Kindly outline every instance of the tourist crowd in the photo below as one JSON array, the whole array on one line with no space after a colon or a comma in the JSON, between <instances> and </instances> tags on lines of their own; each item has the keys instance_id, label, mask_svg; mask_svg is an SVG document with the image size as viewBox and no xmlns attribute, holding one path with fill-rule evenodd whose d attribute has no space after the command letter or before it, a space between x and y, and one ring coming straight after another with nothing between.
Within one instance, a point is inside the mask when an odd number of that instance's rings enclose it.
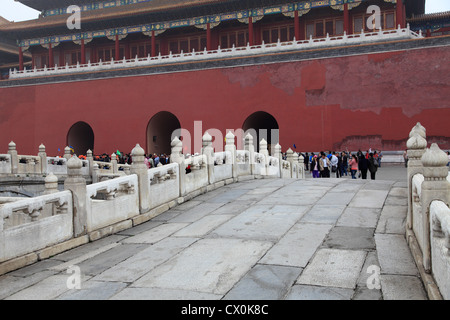
<instances>
[{"instance_id":1,"label":"tourist crowd","mask_svg":"<svg viewBox=\"0 0 450 320\"><path fill-rule=\"evenodd\" d=\"M313 178L329 178L332 176L338 178L345 176L351 175L352 179L362 178L363 179L367 179L369 173L371 179L375 180L377 170L381 165L381 161L383 156L381 152L369 150L364 154L360 149L357 153L353 153L346 151L339 152L329 151L327 155L324 151L317 153L304 153L304 158L305 170L310 171Z\"/></svg>"}]
</instances>

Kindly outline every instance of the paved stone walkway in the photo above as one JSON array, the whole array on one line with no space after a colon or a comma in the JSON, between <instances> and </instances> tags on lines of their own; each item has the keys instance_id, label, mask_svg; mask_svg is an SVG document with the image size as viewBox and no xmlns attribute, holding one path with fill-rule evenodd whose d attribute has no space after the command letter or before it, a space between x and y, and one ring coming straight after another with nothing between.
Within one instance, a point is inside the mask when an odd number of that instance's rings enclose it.
<instances>
[{"instance_id":1,"label":"paved stone walkway","mask_svg":"<svg viewBox=\"0 0 450 320\"><path fill-rule=\"evenodd\" d=\"M188 201L144 224L58 255L0 277L0 299L168 299L173 300L236 299L278 300L285 299L427 299L418 271L404 237L407 206L406 171L402 166L381 167L377 178L384 180L321 179L293 180L265 179L245 181L226 186ZM75 271L73 264L81 270L81 289L69 289Z\"/></svg>"}]
</instances>

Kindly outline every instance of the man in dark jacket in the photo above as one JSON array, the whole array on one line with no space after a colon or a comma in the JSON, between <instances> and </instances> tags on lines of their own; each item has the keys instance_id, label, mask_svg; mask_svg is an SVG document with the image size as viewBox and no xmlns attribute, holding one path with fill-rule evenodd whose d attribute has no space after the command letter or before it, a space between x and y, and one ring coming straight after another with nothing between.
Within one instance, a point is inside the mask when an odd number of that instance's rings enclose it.
<instances>
[{"instance_id":1,"label":"man in dark jacket","mask_svg":"<svg viewBox=\"0 0 450 320\"><path fill-rule=\"evenodd\" d=\"M368 169L370 172L371 176L371 180L375 180L375 176L377 171L377 166L378 168L377 162L374 157L372 152L371 154L370 152L368 162Z\"/></svg>"},{"instance_id":2,"label":"man in dark jacket","mask_svg":"<svg viewBox=\"0 0 450 320\"><path fill-rule=\"evenodd\" d=\"M367 179L368 163L368 159L364 156L362 152L361 153L358 159L358 163L359 169L361 173L361 178L363 179Z\"/></svg>"}]
</instances>

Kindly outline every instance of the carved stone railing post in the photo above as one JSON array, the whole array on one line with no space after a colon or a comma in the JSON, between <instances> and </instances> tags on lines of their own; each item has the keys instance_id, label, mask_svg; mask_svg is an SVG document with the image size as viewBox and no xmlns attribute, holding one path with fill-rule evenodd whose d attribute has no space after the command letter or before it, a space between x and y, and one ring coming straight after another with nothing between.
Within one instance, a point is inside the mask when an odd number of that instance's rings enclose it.
<instances>
[{"instance_id":1,"label":"carved stone railing post","mask_svg":"<svg viewBox=\"0 0 450 320\"><path fill-rule=\"evenodd\" d=\"M145 153L144 149L137 143L131 152L132 159L131 170L130 170L132 174L136 174L138 176L139 196L139 201L140 213L144 213L150 210L149 183L148 170L147 166L144 161Z\"/></svg>"},{"instance_id":2,"label":"carved stone railing post","mask_svg":"<svg viewBox=\"0 0 450 320\"><path fill-rule=\"evenodd\" d=\"M14 174L18 173L18 154L16 148L16 144L12 141L11 141L8 146L8 154L10 154L11 158L11 173Z\"/></svg>"},{"instance_id":3,"label":"carved stone railing post","mask_svg":"<svg viewBox=\"0 0 450 320\"><path fill-rule=\"evenodd\" d=\"M295 167L293 166L294 160L294 153L292 149L290 147L286 152L286 159L290 164L290 177L293 178L294 176L293 168Z\"/></svg>"},{"instance_id":4,"label":"carved stone railing post","mask_svg":"<svg viewBox=\"0 0 450 320\"><path fill-rule=\"evenodd\" d=\"M415 127L411 130L407 143L407 147L408 163L407 170L408 196L408 205L407 220L406 225L408 229L413 229L413 214L412 210L413 206L413 200L411 192L412 188L412 180L415 174L423 174L423 167L421 159L426 150L427 144L425 130L418 122Z\"/></svg>"},{"instance_id":5,"label":"carved stone railing post","mask_svg":"<svg viewBox=\"0 0 450 320\"><path fill-rule=\"evenodd\" d=\"M232 169L232 176L234 180L237 178L237 173L236 154L235 135L230 131L226 134L226 139L225 152L229 152L231 153Z\"/></svg>"},{"instance_id":6,"label":"carved stone railing post","mask_svg":"<svg viewBox=\"0 0 450 320\"><path fill-rule=\"evenodd\" d=\"M281 145L277 143L274 148L274 157L278 159L278 167L279 165L278 171L278 175L279 179L281 176L282 166L282 162Z\"/></svg>"},{"instance_id":7,"label":"carved stone railing post","mask_svg":"<svg viewBox=\"0 0 450 320\"><path fill-rule=\"evenodd\" d=\"M215 160L214 153L214 149L212 145L212 136L207 133L206 131L202 138L202 152L206 157L206 162L208 170L208 183L212 185L215 181L214 170L214 164Z\"/></svg>"},{"instance_id":8,"label":"carved stone railing post","mask_svg":"<svg viewBox=\"0 0 450 320\"><path fill-rule=\"evenodd\" d=\"M112 155L111 153L111 165L112 173L114 174L118 173L118 165L117 156L114 152Z\"/></svg>"},{"instance_id":9,"label":"carved stone railing post","mask_svg":"<svg viewBox=\"0 0 450 320\"><path fill-rule=\"evenodd\" d=\"M130 169L130 165L126 163L125 163L123 167L123 172L124 170L125 175L129 175L131 174Z\"/></svg>"},{"instance_id":10,"label":"carved stone railing post","mask_svg":"<svg viewBox=\"0 0 450 320\"><path fill-rule=\"evenodd\" d=\"M304 157L301 153L298 158L298 171L299 175L298 178L301 179L305 179L305 170Z\"/></svg>"},{"instance_id":11,"label":"carved stone railing post","mask_svg":"<svg viewBox=\"0 0 450 320\"><path fill-rule=\"evenodd\" d=\"M250 170L250 174L253 175L255 171L254 151L253 138L252 136L249 132L244 138L244 150L249 152L249 160Z\"/></svg>"},{"instance_id":12,"label":"carved stone railing post","mask_svg":"<svg viewBox=\"0 0 450 320\"><path fill-rule=\"evenodd\" d=\"M92 172L92 176L91 174L92 179L92 183L96 183L99 182L99 169L100 171L99 167L97 163L94 163L93 165Z\"/></svg>"},{"instance_id":13,"label":"carved stone railing post","mask_svg":"<svg viewBox=\"0 0 450 320\"><path fill-rule=\"evenodd\" d=\"M39 147L39 150L38 155L40 158L40 162L41 164L40 169L42 174L46 174L47 172L47 158L46 149L44 145L42 143Z\"/></svg>"},{"instance_id":14,"label":"carved stone railing post","mask_svg":"<svg viewBox=\"0 0 450 320\"><path fill-rule=\"evenodd\" d=\"M74 156L67 161L67 177L64 182L64 189L72 192L73 202L73 229L74 237L78 237L86 234L87 230L87 207L86 184L86 180L83 178L81 170L82 166L82 161L78 157Z\"/></svg>"},{"instance_id":15,"label":"carved stone railing post","mask_svg":"<svg viewBox=\"0 0 450 320\"><path fill-rule=\"evenodd\" d=\"M172 140L171 145L171 152L170 159L171 163L178 163L179 167L179 192L180 196L184 196L186 193L185 179L186 175L186 167L184 159L184 155L182 153L182 147L183 149L182 141L177 137L176 137Z\"/></svg>"},{"instance_id":16,"label":"carved stone railing post","mask_svg":"<svg viewBox=\"0 0 450 320\"><path fill-rule=\"evenodd\" d=\"M433 200L439 200L443 202L448 206L450 202L450 198L449 194L450 190L450 184L447 179L448 169L446 165L448 162L448 158L445 152L440 149L437 144L433 143L430 148L426 150L422 157L423 170L424 180L421 189L422 214L423 222L423 248L422 252L423 256L423 264L424 268L427 273L431 273L431 255L430 232L430 206Z\"/></svg>"},{"instance_id":17,"label":"carved stone railing post","mask_svg":"<svg viewBox=\"0 0 450 320\"><path fill-rule=\"evenodd\" d=\"M264 139L263 138L260 142L259 147L259 153L263 155L264 155L265 161L265 173L267 176L269 162L269 158L268 145L266 140Z\"/></svg>"},{"instance_id":18,"label":"carved stone railing post","mask_svg":"<svg viewBox=\"0 0 450 320\"><path fill-rule=\"evenodd\" d=\"M64 150L64 152L63 159L64 157L67 161L68 160L72 157L71 152L71 150L67 145Z\"/></svg>"},{"instance_id":19,"label":"carved stone railing post","mask_svg":"<svg viewBox=\"0 0 450 320\"><path fill-rule=\"evenodd\" d=\"M43 194L50 194L58 192L58 178L51 172L45 179L45 190Z\"/></svg>"},{"instance_id":20,"label":"carved stone railing post","mask_svg":"<svg viewBox=\"0 0 450 320\"><path fill-rule=\"evenodd\" d=\"M93 174L93 168L94 162L93 153L89 148L86 153L86 160L88 161L89 169L89 174L92 178Z\"/></svg>"}]
</instances>

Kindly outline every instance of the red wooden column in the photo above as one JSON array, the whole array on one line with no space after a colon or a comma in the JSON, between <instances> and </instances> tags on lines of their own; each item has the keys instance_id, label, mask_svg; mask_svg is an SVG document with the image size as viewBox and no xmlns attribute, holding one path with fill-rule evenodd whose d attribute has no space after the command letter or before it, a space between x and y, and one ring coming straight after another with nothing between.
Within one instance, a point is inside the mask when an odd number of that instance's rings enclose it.
<instances>
[{"instance_id":1,"label":"red wooden column","mask_svg":"<svg viewBox=\"0 0 450 320\"><path fill-rule=\"evenodd\" d=\"M120 60L120 50L119 39L119 35L116 35L115 40L115 59L116 61Z\"/></svg>"},{"instance_id":2,"label":"red wooden column","mask_svg":"<svg viewBox=\"0 0 450 320\"><path fill-rule=\"evenodd\" d=\"M86 56L85 47L85 43L84 39L81 39L81 64L86 64Z\"/></svg>"},{"instance_id":3,"label":"red wooden column","mask_svg":"<svg viewBox=\"0 0 450 320\"><path fill-rule=\"evenodd\" d=\"M294 29L295 37L296 41L300 40L300 28L299 15L298 10L295 10L294 13Z\"/></svg>"},{"instance_id":4,"label":"red wooden column","mask_svg":"<svg viewBox=\"0 0 450 320\"><path fill-rule=\"evenodd\" d=\"M153 29L151 39L151 57L155 57L156 55L156 39L155 32Z\"/></svg>"},{"instance_id":5,"label":"red wooden column","mask_svg":"<svg viewBox=\"0 0 450 320\"><path fill-rule=\"evenodd\" d=\"M211 28L210 23L207 23L207 31L206 29L207 37L207 51L213 50L212 49L211 30Z\"/></svg>"},{"instance_id":6,"label":"red wooden column","mask_svg":"<svg viewBox=\"0 0 450 320\"><path fill-rule=\"evenodd\" d=\"M53 68L54 64L53 51L52 45L53 44L49 43L49 63L48 67L51 68Z\"/></svg>"},{"instance_id":7,"label":"red wooden column","mask_svg":"<svg viewBox=\"0 0 450 320\"><path fill-rule=\"evenodd\" d=\"M254 39L253 22L253 18L251 17L249 17L249 27L248 31L249 35L249 42L250 46L253 46L254 44Z\"/></svg>"},{"instance_id":8,"label":"red wooden column","mask_svg":"<svg viewBox=\"0 0 450 320\"><path fill-rule=\"evenodd\" d=\"M397 29L399 24L401 28L404 28L403 15L403 0L397 0L396 15L396 27Z\"/></svg>"},{"instance_id":9,"label":"red wooden column","mask_svg":"<svg viewBox=\"0 0 450 320\"><path fill-rule=\"evenodd\" d=\"M19 45L19 70L22 71L24 70L23 53L22 46L21 48Z\"/></svg>"},{"instance_id":10,"label":"red wooden column","mask_svg":"<svg viewBox=\"0 0 450 320\"><path fill-rule=\"evenodd\" d=\"M344 30L347 35L350 34L350 20L348 7L348 3L345 3L344 6Z\"/></svg>"}]
</instances>

